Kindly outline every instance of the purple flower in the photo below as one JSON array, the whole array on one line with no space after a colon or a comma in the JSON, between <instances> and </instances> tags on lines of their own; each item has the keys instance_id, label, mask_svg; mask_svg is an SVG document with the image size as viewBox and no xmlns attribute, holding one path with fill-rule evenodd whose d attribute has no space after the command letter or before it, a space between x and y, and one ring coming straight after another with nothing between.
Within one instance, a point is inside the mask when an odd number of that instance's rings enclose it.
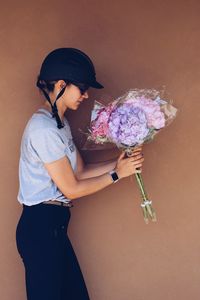
<instances>
[{"instance_id":1,"label":"purple flower","mask_svg":"<svg viewBox=\"0 0 200 300\"><path fill-rule=\"evenodd\" d=\"M165 117L163 112L161 111L160 106L157 102L149 98L144 97L146 96L140 96L142 97L130 98L126 101L126 104L132 105L138 107L139 107L145 112L147 119L149 129L150 128L160 129L164 127L165 125Z\"/></svg>"},{"instance_id":2,"label":"purple flower","mask_svg":"<svg viewBox=\"0 0 200 300\"><path fill-rule=\"evenodd\" d=\"M110 139L114 142L118 144L124 144L128 146L133 146L137 144L143 143L144 139L148 136L149 130L147 124L147 120L146 116L144 112L140 107L136 107L132 105L124 103L124 104L117 107L111 114L108 124L108 135Z\"/></svg>"}]
</instances>

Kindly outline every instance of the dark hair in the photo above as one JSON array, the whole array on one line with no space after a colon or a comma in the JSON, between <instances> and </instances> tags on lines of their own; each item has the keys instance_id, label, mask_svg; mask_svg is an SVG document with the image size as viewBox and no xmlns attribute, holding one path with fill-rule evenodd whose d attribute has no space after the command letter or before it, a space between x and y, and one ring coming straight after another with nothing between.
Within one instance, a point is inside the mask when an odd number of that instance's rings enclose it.
<instances>
[{"instance_id":1,"label":"dark hair","mask_svg":"<svg viewBox=\"0 0 200 300\"><path fill-rule=\"evenodd\" d=\"M37 84L36 84L39 89L43 92L44 90L48 93L49 93L54 91L55 83L59 80L44 80L40 79L39 75L38 77ZM66 85L70 85L72 83L68 80L66 79L62 79L65 81Z\"/></svg>"}]
</instances>

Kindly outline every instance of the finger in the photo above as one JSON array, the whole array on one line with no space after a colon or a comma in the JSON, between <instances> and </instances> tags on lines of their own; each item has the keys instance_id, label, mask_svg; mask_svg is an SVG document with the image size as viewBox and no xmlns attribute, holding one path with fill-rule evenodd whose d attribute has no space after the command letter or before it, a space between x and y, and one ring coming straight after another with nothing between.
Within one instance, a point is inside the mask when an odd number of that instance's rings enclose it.
<instances>
[{"instance_id":1,"label":"finger","mask_svg":"<svg viewBox=\"0 0 200 300\"><path fill-rule=\"evenodd\" d=\"M142 150L142 146L140 146L136 147L133 151L133 152L137 151L141 151Z\"/></svg>"},{"instance_id":2,"label":"finger","mask_svg":"<svg viewBox=\"0 0 200 300\"><path fill-rule=\"evenodd\" d=\"M132 149L128 149L127 153L126 151L128 157L132 157L134 153L139 152L137 153L141 152L142 148L140 147L139 147Z\"/></svg>"},{"instance_id":3,"label":"finger","mask_svg":"<svg viewBox=\"0 0 200 300\"><path fill-rule=\"evenodd\" d=\"M142 166L143 162L144 161L138 161L133 163L134 167Z\"/></svg>"},{"instance_id":4,"label":"finger","mask_svg":"<svg viewBox=\"0 0 200 300\"><path fill-rule=\"evenodd\" d=\"M142 160L143 162L144 158L142 155L139 155L135 157L133 159L133 157L129 160L132 162L136 162Z\"/></svg>"},{"instance_id":5,"label":"finger","mask_svg":"<svg viewBox=\"0 0 200 300\"><path fill-rule=\"evenodd\" d=\"M145 158L140 158L142 159L139 159L135 161L134 162L135 165L139 163L143 163L144 159Z\"/></svg>"},{"instance_id":6,"label":"finger","mask_svg":"<svg viewBox=\"0 0 200 300\"><path fill-rule=\"evenodd\" d=\"M139 151L135 152L134 152L130 155L129 156L129 157L133 157L136 156L142 152L137 152Z\"/></svg>"},{"instance_id":7,"label":"finger","mask_svg":"<svg viewBox=\"0 0 200 300\"><path fill-rule=\"evenodd\" d=\"M137 159L138 158L142 158L143 156L143 154L142 153L138 153L134 155L133 154L132 158Z\"/></svg>"},{"instance_id":8,"label":"finger","mask_svg":"<svg viewBox=\"0 0 200 300\"><path fill-rule=\"evenodd\" d=\"M143 148L142 147L138 147L134 149L133 152L138 151L139 151Z\"/></svg>"},{"instance_id":9,"label":"finger","mask_svg":"<svg viewBox=\"0 0 200 300\"><path fill-rule=\"evenodd\" d=\"M132 153L132 156L135 156L141 154L139 155L143 154L142 155L144 154L140 151L134 151L136 152Z\"/></svg>"},{"instance_id":10,"label":"finger","mask_svg":"<svg viewBox=\"0 0 200 300\"><path fill-rule=\"evenodd\" d=\"M123 151L120 155L118 159L118 161L122 160L125 156L125 152Z\"/></svg>"},{"instance_id":11,"label":"finger","mask_svg":"<svg viewBox=\"0 0 200 300\"><path fill-rule=\"evenodd\" d=\"M138 168L142 167L142 163L137 163L139 164L134 164L135 169L136 168Z\"/></svg>"},{"instance_id":12,"label":"finger","mask_svg":"<svg viewBox=\"0 0 200 300\"><path fill-rule=\"evenodd\" d=\"M134 148L129 148L126 152L127 156L130 157L135 153L137 152L141 152L142 150L142 146L144 145L139 145L141 146L138 146Z\"/></svg>"}]
</instances>

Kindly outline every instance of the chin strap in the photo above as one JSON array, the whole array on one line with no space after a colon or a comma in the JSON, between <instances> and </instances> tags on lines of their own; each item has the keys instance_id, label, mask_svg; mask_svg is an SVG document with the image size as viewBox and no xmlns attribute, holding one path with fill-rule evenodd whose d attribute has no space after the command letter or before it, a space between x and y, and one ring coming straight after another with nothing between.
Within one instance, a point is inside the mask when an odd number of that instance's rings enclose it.
<instances>
[{"instance_id":1,"label":"chin strap","mask_svg":"<svg viewBox=\"0 0 200 300\"><path fill-rule=\"evenodd\" d=\"M60 129L64 127L64 126L59 116L57 106L56 104L57 100L63 95L64 91L65 93L66 85L59 93L57 96L55 101L53 105L52 104L49 96L47 92L42 88L41 89L45 97L50 104L51 106L53 119L54 117L56 120L58 129ZM38 87L38 84L37 85Z\"/></svg>"},{"instance_id":2,"label":"chin strap","mask_svg":"<svg viewBox=\"0 0 200 300\"><path fill-rule=\"evenodd\" d=\"M55 117L57 123L57 127L60 129L64 127L64 126L59 116L57 107L56 103L59 98L64 94L66 87L66 85L59 93L57 96L55 101L53 105L51 104L52 109L53 117Z\"/></svg>"}]
</instances>

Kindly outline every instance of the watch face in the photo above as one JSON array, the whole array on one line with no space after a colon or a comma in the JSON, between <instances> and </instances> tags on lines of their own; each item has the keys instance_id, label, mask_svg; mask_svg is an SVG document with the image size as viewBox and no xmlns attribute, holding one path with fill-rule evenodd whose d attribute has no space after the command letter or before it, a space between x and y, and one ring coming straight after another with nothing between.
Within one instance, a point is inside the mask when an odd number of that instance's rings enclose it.
<instances>
[{"instance_id":1,"label":"watch face","mask_svg":"<svg viewBox=\"0 0 200 300\"><path fill-rule=\"evenodd\" d=\"M113 179L113 181L118 181L119 180L118 176L116 172L113 172L111 175Z\"/></svg>"}]
</instances>

